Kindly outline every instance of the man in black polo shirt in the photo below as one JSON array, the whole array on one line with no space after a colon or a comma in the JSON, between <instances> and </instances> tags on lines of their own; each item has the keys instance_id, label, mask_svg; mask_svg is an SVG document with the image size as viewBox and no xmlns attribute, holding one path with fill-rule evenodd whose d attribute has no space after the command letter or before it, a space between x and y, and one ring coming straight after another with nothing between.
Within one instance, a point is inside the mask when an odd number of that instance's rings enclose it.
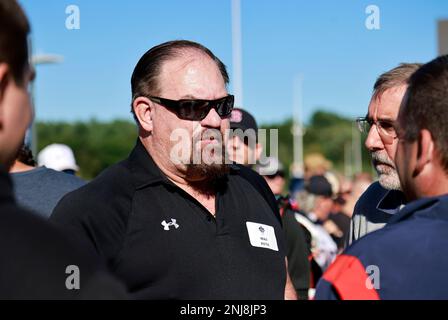
<instances>
[{"instance_id":1,"label":"man in black polo shirt","mask_svg":"<svg viewBox=\"0 0 448 320\"><path fill-rule=\"evenodd\" d=\"M224 64L205 47L191 41L173 41L156 46L145 53L138 63L132 75L132 110L139 127L139 139L128 159L108 169L89 184L65 196L54 210L52 220L71 229L76 238L106 260L111 269L123 280L135 297L145 299L284 299L286 281L285 246L278 214L274 197L263 179L250 169L226 164L224 160L222 138L229 127L228 118L233 107L233 97L227 93L228 76Z\"/></svg>"}]
</instances>

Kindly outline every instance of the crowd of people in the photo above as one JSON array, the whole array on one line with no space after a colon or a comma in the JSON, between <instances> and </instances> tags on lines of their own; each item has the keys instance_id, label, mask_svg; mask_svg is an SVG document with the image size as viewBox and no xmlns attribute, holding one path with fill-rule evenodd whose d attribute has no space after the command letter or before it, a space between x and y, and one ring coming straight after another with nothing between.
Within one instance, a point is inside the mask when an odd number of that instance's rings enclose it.
<instances>
[{"instance_id":1,"label":"crowd of people","mask_svg":"<svg viewBox=\"0 0 448 320\"><path fill-rule=\"evenodd\" d=\"M403 63L379 76L373 87L373 94L365 116L356 120L360 130L368 135L364 146L369 150L378 179L360 173L351 180L335 172L330 161L318 153L306 155L302 177L292 174L287 185L289 172L276 156L265 157L258 135L257 120L244 108L234 108L234 98L228 91L229 76L223 62L202 44L185 40L168 41L149 49L137 62L131 78L133 115L138 131L134 148L128 158L108 168L89 183L75 176L79 168L69 146L54 143L42 150L35 159L23 141L32 116L28 86L35 76L28 54L29 22L16 0L0 0L0 217L0 249L8 258L0 262L0 299L214 299L280 300L339 299L448 299L446 269L448 265L446 249L448 190L448 56L441 56L425 64Z\"/></svg>"}]
</instances>

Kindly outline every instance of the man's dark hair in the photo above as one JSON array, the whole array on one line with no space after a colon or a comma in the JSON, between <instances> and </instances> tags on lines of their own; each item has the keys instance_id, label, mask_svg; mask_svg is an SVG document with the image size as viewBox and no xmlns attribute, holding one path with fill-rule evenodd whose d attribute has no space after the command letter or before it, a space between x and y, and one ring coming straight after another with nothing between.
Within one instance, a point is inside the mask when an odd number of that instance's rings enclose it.
<instances>
[{"instance_id":1,"label":"man's dark hair","mask_svg":"<svg viewBox=\"0 0 448 320\"><path fill-rule=\"evenodd\" d=\"M36 166L36 162L34 159L32 152L28 146L24 144L22 144L17 154L16 159L20 162L29 166Z\"/></svg>"},{"instance_id":2,"label":"man's dark hair","mask_svg":"<svg viewBox=\"0 0 448 320\"><path fill-rule=\"evenodd\" d=\"M425 129L429 130L440 154L443 167L448 173L448 72L448 54L437 58L424 65L413 74L409 80L409 86L403 104L403 108L400 112L400 122L404 127L404 139L410 141L414 141L418 139L420 130Z\"/></svg>"},{"instance_id":3,"label":"man's dark hair","mask_svg":"<svg viewBox=\"0 0 448 320\"><path fill-rule=\"evenodd\" d=\"M209 57L215 62L219 69L226 85L229 83L229 77L223 62L218 58L206 47L198 43L185 40L176 40L163 43L152 48L141 57L134 70L131 79L132 97L132 101L141 96L147 97L151 95L158 95L160 91L158 80L163 63L171 59L179 57L188 50L197 50L203 53ZM131 112L135 115L131 105Z\"/></svg>"},{"instance_id":4,"label":"man's dark hair","mask_svg":"<svg viewBox=\"0 0 448 320\"><path fill-rule=\"evenodd\" d=\"M0 0L0 63L6 63L9 67L14 80L18 86L22 84L25 71L29 64L28 55L28 35L30 31L30 27L27 18L19 4L14 0Z\"/></svg>"}]
</instances>

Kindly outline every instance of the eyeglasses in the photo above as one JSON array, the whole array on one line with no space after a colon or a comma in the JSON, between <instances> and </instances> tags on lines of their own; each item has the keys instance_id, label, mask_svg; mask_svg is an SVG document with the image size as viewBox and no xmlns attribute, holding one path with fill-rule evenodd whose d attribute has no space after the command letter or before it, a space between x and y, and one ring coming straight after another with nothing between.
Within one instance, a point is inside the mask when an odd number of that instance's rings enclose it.
<instances>
[{"instance_id":1,"label":"eyeglasses","mask_svg":"<svg viewBox=\"0 0 448 320\"><path fill-rule=\"evenodd\" d=\"M213 107L221 118L229 117L234 106L234 95L227 95L227 96L219 99L213 100L191 99L171 100L158 97L148 97L150 100L167 108L176 113L179 118L186 120L192 120L196 121L203 120L208 114Z\"/></svg>"},{"instance_id":2,"label":"eyeglasses","mask_svg":"<svg viewBox=\"0 0 448 320\"><path fill-rule=\"evenodd\" d=\"M380 136L384 143L391 144L397 137L395 122L390 120L379 120L375 121L370 118L362 117L356 119L357 126L361 133L369 134L372 126L375 125Z\"/></svg>"}]
</instances>

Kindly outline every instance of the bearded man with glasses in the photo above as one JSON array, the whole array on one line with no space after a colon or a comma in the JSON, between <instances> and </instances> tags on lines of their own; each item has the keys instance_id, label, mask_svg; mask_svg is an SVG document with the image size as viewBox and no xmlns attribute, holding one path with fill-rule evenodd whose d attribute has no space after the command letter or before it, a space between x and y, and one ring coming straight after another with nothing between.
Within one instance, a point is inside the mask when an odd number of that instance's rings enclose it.
<instances>
[{"instance_id":1,"label":"bearded man with glasses","mask_svg":"<svg viewBox=\"0 0 448 320\"><path fill-rule=\"evenodd\" d=\"M229 80L225 65L206 47L190 41L171 41L154 47L144 54L135 67L132 77L132 111L138 125L138 137L136 146L127 159L108 169L86 186L66 196L55 209L52 220L61 225L95 255L104 258L113 272L124 281L133 297L143 299L279 299L295 297L294 287L287 280L287 272L285 242L275 199L264 179L248 168L227 163L224 150L234 98L226 91Z\"/></svg>"},{"instance_id":2,"label":"bearded man with glasses","mask_svg":"<svg viewBox=\"0 0 448 320\"><path fill-rule=\"evenodd\" d=\"M373 183L364 193L356 203L352 217L348 240L349 244L367 234L383 227L393 215L399 211L405 203L404 197L401 189L400 182L394 161L398 140L394 127L403 97L407 88L407 82L410 77L422 64L415 64L403 63L397 67L379 76L374 85L373 93L366 117L356 119L359 130L366 135L365 145L372 157L372 164L378 174L378 181Z\"/></svg>"}]
</instances>

